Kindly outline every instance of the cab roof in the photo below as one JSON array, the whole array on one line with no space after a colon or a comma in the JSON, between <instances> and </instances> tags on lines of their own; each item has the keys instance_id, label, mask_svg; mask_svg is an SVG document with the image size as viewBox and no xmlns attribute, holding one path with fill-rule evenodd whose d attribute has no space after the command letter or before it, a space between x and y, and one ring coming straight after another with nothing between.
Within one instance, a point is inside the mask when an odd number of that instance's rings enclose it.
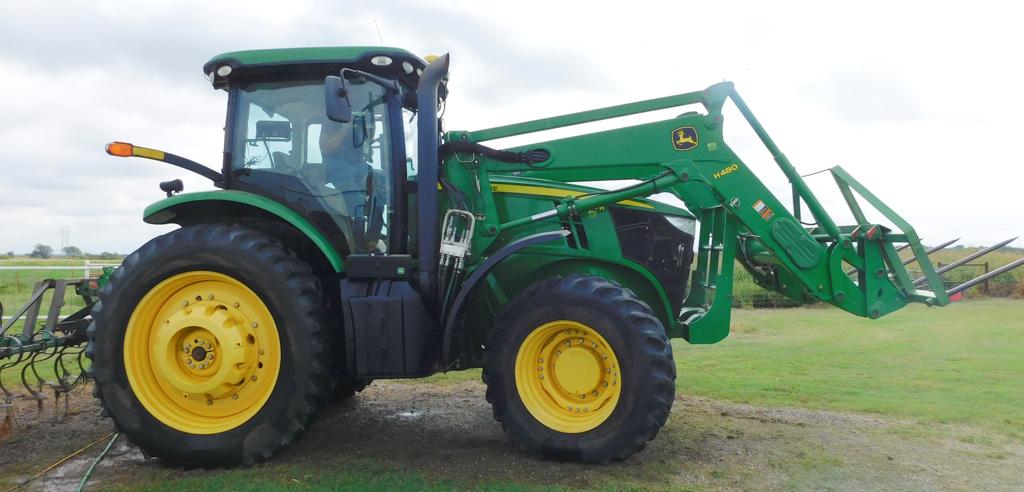
<instances>
[{"instance_id":1,"label":"cab roof","mask_svg":"<svg viewBox=\"0 0 1024 492\"><path fill-rule=\"evenodd\" d=\"M409 87L415 87L420 73L427 63L423 59L403 49L378 46L349 46L345 47L312 47L250 50L229 52L216 55L203 65L203 70L216 88L224 88L231 80L257 78L290 78L308 76L318 78L337 71L345 66L396 78ZM380 64L389 59L388 64Z\"/></svg>"}]
</instances>

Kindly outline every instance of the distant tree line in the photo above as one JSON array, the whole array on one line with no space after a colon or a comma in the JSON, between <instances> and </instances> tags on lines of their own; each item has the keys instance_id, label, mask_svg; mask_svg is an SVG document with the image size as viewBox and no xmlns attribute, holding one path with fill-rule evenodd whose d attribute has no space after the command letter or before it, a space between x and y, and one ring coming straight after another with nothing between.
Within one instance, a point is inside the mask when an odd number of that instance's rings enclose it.
<instances>
[{"instance_id":1,"label":"distant tree line","mask_svg":"<svg viewBox=\"0 0 1024 492\"><path fill-rule=\"evenodd\" d=\"M62 249L63 256L66 257L88 259L113 260L121 259L123 256L115 252L109 252L93 253L85 252L75 246L67 246ZM34 245L33 249L27 256L33 258L46 259L51 258L54 254L54 247L44 244L38 243ZM12 258L16 256L15 251L7 251L5 257Z\"/></svg>"}]
</instances>

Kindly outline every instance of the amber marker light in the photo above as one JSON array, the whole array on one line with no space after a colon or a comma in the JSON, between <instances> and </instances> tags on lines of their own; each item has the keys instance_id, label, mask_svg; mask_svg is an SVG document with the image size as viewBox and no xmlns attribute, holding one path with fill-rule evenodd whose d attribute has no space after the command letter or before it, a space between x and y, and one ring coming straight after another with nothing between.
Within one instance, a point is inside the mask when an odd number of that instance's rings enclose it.
<instances>
[{"instance_id":1,"label":"amber marker light","mask_svg":"<svg viewBox=\"0 0 1024 492\"><path fill-rule=\"evenodd\" d=\"M123 157L129 157L133 156L133 144L122 142L111 142L106 145L106 151L109 155Z\"/></svg>"}]
</instances>

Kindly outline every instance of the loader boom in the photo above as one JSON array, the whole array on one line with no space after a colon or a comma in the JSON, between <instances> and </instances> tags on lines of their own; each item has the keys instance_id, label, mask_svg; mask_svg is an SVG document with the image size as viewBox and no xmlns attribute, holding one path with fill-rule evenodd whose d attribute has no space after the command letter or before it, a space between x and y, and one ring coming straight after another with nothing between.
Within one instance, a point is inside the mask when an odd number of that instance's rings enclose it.
<instances>
[{"instance_id":1,"label":"loader boom","mask_svg":"<svg viewBox=\"0 0 1024 492\"><path fill-rule=\"evenodd\" d=\"M464 191L482 192L481 209L472 211L483 217L473 248L486 256L498 239L525 225L546 221L553 223L622 201L670 191L701 219L697 259L690 290L670 334L683 337L692 343L714 343L728 335L735 259L751 273L758 285L803 302L816 300L829 303L858 316L877 318L915 301L938 307L949 303L948 295L912 226L839 166L830 170L857 223L839 227L729 82L723 82L699 91L470 132L452 132L446 135L447 142L476 143L657 110L700 104L705 112L689 112L672 119L537 143L506 150L549 156L542 162L513 163L496 161L478 153L457 153L444 165L449 179ZM517 175L565 182L582 181L641 180L637 185L581 197L565 196L550 211L500 222L496 214L489 179L498 175ZM731 99L788 179L794 193L791 212L724 142L722 108ZM917 288L896 248L910 248L924 275L919 281L926 289ZM869 221L855 195L881 213L897 230ZM802 226L801 205L805 205L814 221L813 227Z\"/></svg>"}]
</instances>

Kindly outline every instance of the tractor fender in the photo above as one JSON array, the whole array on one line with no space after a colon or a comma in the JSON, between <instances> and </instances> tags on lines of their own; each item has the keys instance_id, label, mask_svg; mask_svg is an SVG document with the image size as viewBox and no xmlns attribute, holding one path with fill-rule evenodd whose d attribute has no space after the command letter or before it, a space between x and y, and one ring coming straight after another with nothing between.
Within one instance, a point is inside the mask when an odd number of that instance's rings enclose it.
<instances>
[{"instance_id":1,"label":"tractor fender","mask_svg":"<svg viewBox=\"0 0 1024 492\"><path fill-rule=\"evenodd\" d=\"M204 217L237 215L237 209L262 215L268 215L289 225L301 233L316 247L333 270L338 273L345 271L343 257L330 243L326 236L303 216L277 201L252 193L234 190L216 190L210 191L178 194L156 202L146 207L143 214L143 221L152 224L162 224L175 223L183 225L204 221L190 215L198 204L205 212ZM233 211L224 210L227 204L237 205Z\"/></svg>"},{"instance_id":2,"label":"tractor fender","mask_svg":"<svg viewBox=\"0 0 1024 492\"><path fill-rule=\"evenodd\" d=\"M443 361L446 366L450 363L454 326L462 308L473 289L494 267L514 253L524 248L542 243L564 238L570 232L563 230L540 233L518 239L506 245L484 260L469 276L463 283L444 320L443 355Z\"/></svg>"}]
</instances>

